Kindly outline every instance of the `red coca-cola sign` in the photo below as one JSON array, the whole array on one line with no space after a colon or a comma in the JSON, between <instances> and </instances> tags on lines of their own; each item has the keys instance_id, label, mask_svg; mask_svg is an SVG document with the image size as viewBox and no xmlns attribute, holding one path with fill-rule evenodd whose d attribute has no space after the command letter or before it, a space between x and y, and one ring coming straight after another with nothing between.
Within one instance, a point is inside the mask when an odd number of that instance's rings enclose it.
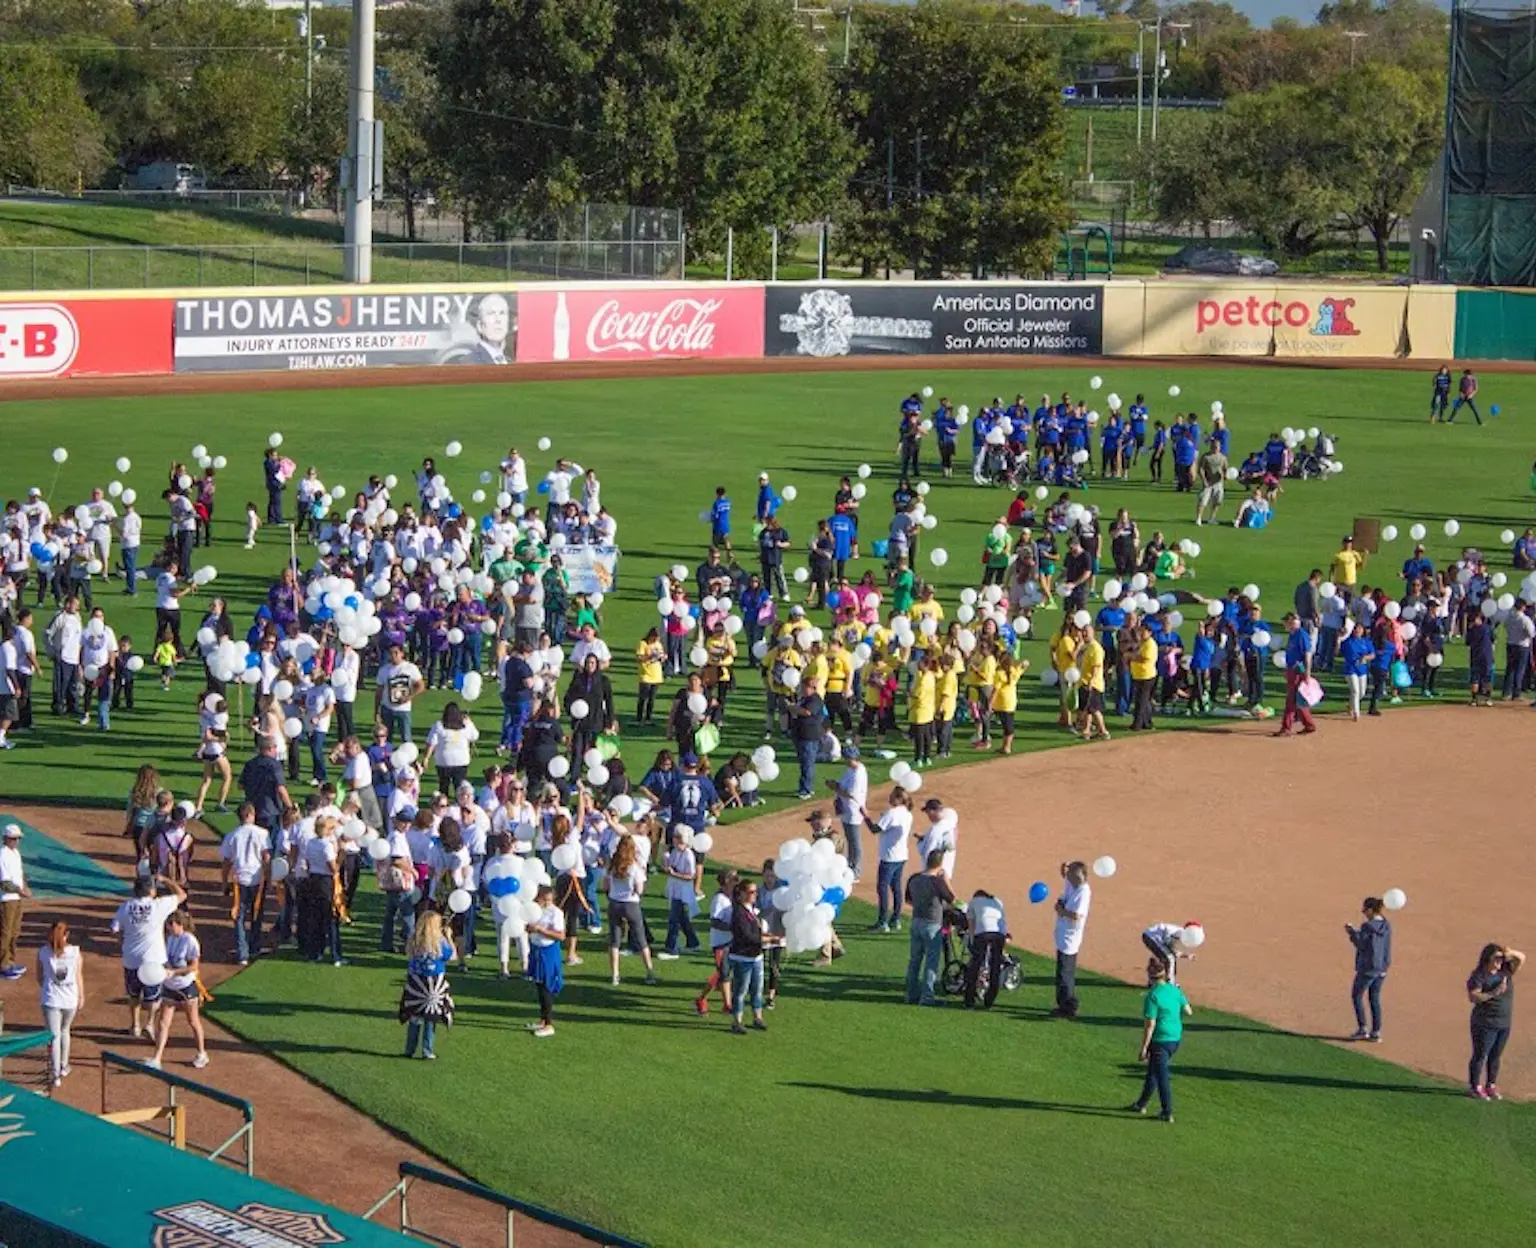
<instances>
[{"instance_id":1,"label":"red coca-cola sign","mask_svg":"<svg viewBox=\"0 0 1536 1248\"><path fill-rule=\"evenodd\" d=\"M527 286L519 291L517 362L545 362L687 358L749 358L763 355L764 291L760 285L731 284L660 288L632 286L554 290Z\"/></svg>"}]
</instances>

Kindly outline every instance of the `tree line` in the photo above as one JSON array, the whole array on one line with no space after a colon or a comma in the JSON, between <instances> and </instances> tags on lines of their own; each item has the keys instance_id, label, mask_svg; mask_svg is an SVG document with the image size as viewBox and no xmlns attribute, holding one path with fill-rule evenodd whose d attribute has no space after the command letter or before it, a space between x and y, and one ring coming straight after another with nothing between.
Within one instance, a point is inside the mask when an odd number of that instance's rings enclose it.
<instances>
[{"instance_id":1,"label":"tree line","mask_svg":"<svg viewBox=\"0 0 1536 1248\"><path fill-rule=\"evenodd\" d=\"M1064 87L1134 101L1137 51L1162 43L1162 92L1224 101L1224 107L1141 151L1141 177L1157 219L1201 225L1232 219L1280 254L1303 255L1345 220L1385 240L1418 191L1440 144L1446 18L1426 0L1343 0L1320 11L1318 23L1256 30L1229 3L1099 0L1100 19L1068 19L1048 7L925 0L911 7L857 6L851 19L809 17L782 0L430 0L379 12L377 110L386 124L385 193L405 199L409 217L428 193L464 216L481 237L505 237L583 201L682 209L693 256L718 254L732 229L741 272L765 266L769 227L833 220L842 257L866 268L912 267L920 274L1046 270L1072 213L1064 171ZM271 10L253 0L0 0L0 179L59 190L114 184L139 165L162 158L197 164L219 185L300 187L322 199L333 192L346 135L348 10L315 8L307 39L295 10Z\"/></svg>"}]
</instances>

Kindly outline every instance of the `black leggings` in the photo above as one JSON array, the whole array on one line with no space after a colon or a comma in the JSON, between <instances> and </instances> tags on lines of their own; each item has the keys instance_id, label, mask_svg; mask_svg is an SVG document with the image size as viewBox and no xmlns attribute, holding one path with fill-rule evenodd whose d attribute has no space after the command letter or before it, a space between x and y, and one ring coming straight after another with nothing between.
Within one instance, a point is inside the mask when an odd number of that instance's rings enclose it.
<instances>
[{"instance_id":1,"label":"black leggings","mask_svg":"<svg viewBox=\"0 0 1536 1248\"><path fill-rule=\"evenodd\" d=\"M853 731L853 724L846 692L828 692L825 701L829 726L841 722L845 734Z\"/></svg>"},{"instance_id":2,"label":"black leggings","mask_svg":"<svg viewBox=\"0 0 1536 1248\"><path fill-rule=\"evenodd\" d=\"M1502 1053L1509 1037L1511 1027L1487 1025L1474 1017L1471 1022L1472 1055L1469 1067L1469 1085L1473 1087L1497 1085Z\"/></svg>"},{"instance_id":3,"label":"black leggings","mask_svg":"<svg viewBox=\"0 0 1536 1248\"><path fill-rule=\"evenodd\" d=\"M1156 678L1134 680L1134 697L1133 718L1130 727L1134 729L1145 729L1153 727L1153 694Z\"/></svg>"},{"instance_id":4,"label":"black leggings","mask_svg":"<svg viewBox=\"0 0 1536 1248\"><path fill-rule=\"evenodd\" d=\"M657 686L653 684L641 683L638 688L635 717L637 723L652 723L654 716L655 693Z\"/></svg>"},{"instance_id":5,"label":"black leggings","mask_svg":"<svg viewBox=\"0 0 1536 1248\"><path fill-rule=\"evenodd\" d=\"M541 1020L546 1024L552 1022L553 1002L553 997L549 990L541 983L536 982L535 985L538 997Z\"/></svg>"},{"instance_id":6,"label":"black leggings","mask_svg":"<svg viewBox=\"0 0 1536 1248\"><path fill-rule=\"evenodd\" d=\"M924 724L913 724L911 728L915 760L925 762L930 761L932 756L936 730L932 721Z\"/></svg>"}]
</instances>

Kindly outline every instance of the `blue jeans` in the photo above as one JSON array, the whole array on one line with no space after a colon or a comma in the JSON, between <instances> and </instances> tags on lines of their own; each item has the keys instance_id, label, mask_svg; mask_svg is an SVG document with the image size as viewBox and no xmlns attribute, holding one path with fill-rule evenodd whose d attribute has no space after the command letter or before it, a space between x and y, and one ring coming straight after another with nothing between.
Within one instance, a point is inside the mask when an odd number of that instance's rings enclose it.
<instances>
[{"instance_id":1,"label":"blue jeans","mask_svg":"<svg viewBox=\"0 0 1536 1248\"><path fill-rule=\"evenodd\" d=\"M1531 661L1532 651L1530 646L1518 646L1506 645L1506 668L1503 686L1503 696L1510 699L1518 698L1521 694L1527 670Z\"/></svg>"},{"instance_id":2,"label":"blue jeans","mask_svg":"<svg viewBox=\"0 0 1536 1248\"><path fill-rule=\"evenodd\" d=\"M122 564L125 576L127 594L133 594L137 592L138 565L138 547L122 547L121 552Z\"/></svg>"},{"instance_id":3,"label":"blue jeans","mask_svg":"<svg viewBox=\"0 0 1536 1248\"><path fill-rule=\"evenodd\" d=\"M520 700L513 702L503 702L503 717L500 746L516 754L520 749L524 729L528 719L531 703L525 700Z\"/></svg>"},{"instance_id":4,"label":"blue jeans","mask_svg":"<svg viewBox=\"0 0 1536 1248\"><path fill-rule=\"evenodd\" d=\"M380 710L381 721L387 730L389 742L393 744L398 730L400 743L410 742L412 738L412 714L410 710L401 711L382 706Z\"/></svg>"},{"instance_id":5,"label":"blue jeans","mask_svg":"<svg viewBox=\"0 0 1536 1248\"><path fill-rule=\"evenodd\" d=\"M419 1036L424 1056L434 1054L435 1022L411 1018L407 1024L405 1057L415 1056Z\"/></svg>"},{"instance_id":6,"label":"blue jeans","mask_svg":"<svg viewBox=\"0 0 1536 1248\"><path fill-rule=\"evenodd\" d=\"M814 790L816 768L820 745L819 739L807 741L797 739L794 744L799 766L799 794L812 794Z\"/></svg>"},{"instance_id":7,"label":"blue jeans","mask_svg":"<svg viewBox=\"0 0 1536 1248\"><path fill-rule=\"evenodd\" d=\"M313 776L323 782L327 780L326 759L326 733L317 729L312 729L307 735L307 739L313 766Z\"/></svg>"},{"instance_id":8,"label":"blue jeans","mask_svg":"<svg viewBox=\"0 0 1536 1248\"><path fill-rule=\"evenodd\" d=\"M685 936L690 950L698 949L700 943L694 930L687 903L675 897L670 903L665 949L669 953L676 953L678 949L678 934Z\"/></svg>"},{"instance_id":9,"label":"blue jeans","mask_svg":"<svg viewBox=\"0 0 1536 1248\"><path fill-rule=\"evenodd\" d=\"M478 671L479 665L481 636L478 631L466 634L465 639L451 650L451 674L455 679L471 671Z\"/></svg>"},{"instance_id":10,"label":"blue jeans","mask_svg":"<svg viewBox=\"0 0 1536 1248\"><path fill-rule=\"evenodd\" d=\"M1116 714L1122 716L1130 713L1133 684L1128 665L1123 664L1117 669L1116 678Z\"/></svg>"},{"instance_id":11,"label":"blue jeans","mask_svg":"<svg viewBox=\"0 0 1536 1248\"><path fill-rule=\"evenodd\" d=\"M862 829L859 824L843 822L842 826L847 846L847 858L848 864L857 879L861 875L862 859Z\"/></svg>"},{"instance_id":12,"label":"blue jeans","mask_svg":"<svg viewBox=\"0 0 1536 1248\"><path fill-rule=\"evenodd\" d=\"M941 923L933 920L913 919L909 939L909 960L906 975L906 999L908 1004L928 1004L934 1000L934 990L938 975L941 949Z\"/></svg>"},{"instance_id":13,"label":"blue jeans","mask_svg":"<svg viewBox=\"0 0 1536 1248\"><path fill-rule=\"evenodd\" d=\"M1140 1097L1137 1102L1138 1106L1146 1106L1155 1087L1163 1115L1171 1117L1173 1112L1170 1072L1169 1068L1172 1057L1179 1047L1179 1041L1165 1042L1153 1041L1148 1047L1148 1067Z\"/></svg>"},{"instance_id":14,"label":"blue jeans","mask_svg":"<svg viewBox=\"0 0 1536 1248\"><path fill-rule=\"evenodd\" d=\"M905 862L891 862L881 861L878 867L877 882L878 922L883 924L889 921L899 921L902 909L902 880Z\"/></svg>"},{"instance_id":15,"label":"blue jeans","mask_svg":"<svg viewBox=\"0 0 1536 1248\"><path fill-rule=\"evenodd\" d=\"M1331 671L1336 653L1339 630L1327 625L1320 627L1317 646L1314 658L1314 671Z\"/></svg>"},{"instance_id":16,"label":"blue jeans","mask_svg":"<svg viewBox=\"0 0 1536 1248\"><path fill-rule=\"evenodd\" d=\"M248 962L254 953L259 952L260 942L260 917L256 907L256 902L261 893L261 885L238 887L239 910L234 924L237 956L237 961Z\"/></svg>"},{"instance_id":17,"label":"blue jeans","mask_svg":"<svg viewBox=\"0 0 1536 1248\"><path fill-rule=\"evenodd\" d=\"M1367 1031L1365 1003L1368 997L1371 1023L1369 1030L1371 1035L1379 1035L1382 1025L1381 996L1385 975L1367 972L1357 972L1354 978L1351 993L1358 1031Z\"/></svg>"},{"instance_id":18,"label":"blue jeans","mask_svg":"<svg viewBox=\"0 0 1536 1248\"><path fill-rule=\"evenodd\" d=\"M415 911L408 892L384 892L384 914L379 945L381 952L392 952L395 926L398 919L401 931L402 944L408 943L414 932L416 920Z\"/></svg>"},{"instance_id":19,"label":"blue jeans","mask_svg":"<svg viewBox=\"0 0 1536 1248\"><path fill-rule=\"evenodd\" d=\"M731 976L733 1013L737 1023L743 1019L749 993L754 1013L760 1012L763 1006L763 957L745 958L730 955L729 961Z\"/></svg>"}]
</instances>

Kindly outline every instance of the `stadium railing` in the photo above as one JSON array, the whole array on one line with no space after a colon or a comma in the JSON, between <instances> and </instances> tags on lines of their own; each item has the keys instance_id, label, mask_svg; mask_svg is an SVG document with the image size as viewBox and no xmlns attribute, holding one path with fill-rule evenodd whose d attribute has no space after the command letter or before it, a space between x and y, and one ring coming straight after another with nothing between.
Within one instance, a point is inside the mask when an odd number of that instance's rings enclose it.
<instances>
[{"instance_id":1,"label":"stadium railing","mask_svg":"<svg viewBox=\"0 0 1536 1248\"><path fill-rule=\"evenodd\" d=\"M204 1156L209 1160L223 1160L243 1168L248 1176L254 1177L255 1129L255 1110L251 1103L235 1095L107 1050L100 1052L101 1070L101 1117L110 1117L126 1126L136 1126L148 1121L167 1120L166 1136L168 1141ZM185 1106L178 1103L178 1091L189 1093L239 1111L243 1124L216 1146L209 1148L185 1140ZM144 1119L135 1120L129 1116L139 1111L108 1111L108 1084L113 1069L145 1076L164 1084L167 1099L165 1105L153 1111L146 1110ZM225 1155L241 1141L244 1145L244 1160Z\"/></svg>"}]
</instances>

